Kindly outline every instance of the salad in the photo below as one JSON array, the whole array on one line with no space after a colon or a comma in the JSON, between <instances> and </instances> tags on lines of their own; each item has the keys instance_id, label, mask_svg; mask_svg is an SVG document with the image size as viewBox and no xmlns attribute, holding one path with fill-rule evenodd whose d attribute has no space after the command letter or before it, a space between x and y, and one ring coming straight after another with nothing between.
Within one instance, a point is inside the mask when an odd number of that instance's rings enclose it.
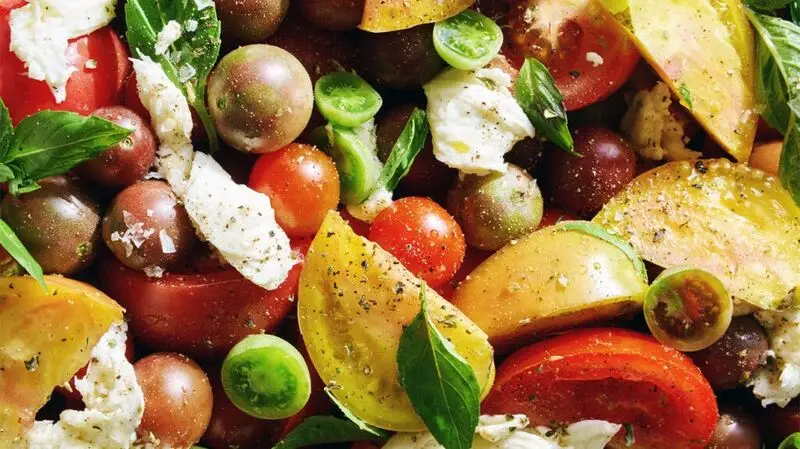
<instances>
[{"instance_id":1,"label":"salad","mask_svg":"<svg viewBox=\"0 0 800 449\"><path fill-rule=\"evenodd\" d=\"M359 449L800 449L800 2L794 0L144 0L0 0L0 449L218 449L336 447Z\"/></svg>"}]
</instances>

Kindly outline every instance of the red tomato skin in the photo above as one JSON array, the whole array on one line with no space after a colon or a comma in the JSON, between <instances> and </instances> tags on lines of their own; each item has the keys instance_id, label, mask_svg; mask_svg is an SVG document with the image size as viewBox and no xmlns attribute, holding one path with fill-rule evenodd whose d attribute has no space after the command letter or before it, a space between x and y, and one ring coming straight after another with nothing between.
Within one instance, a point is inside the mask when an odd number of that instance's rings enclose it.
<instances>
[{"instance_id":1,"label":"red tomato skin","mask_svg":"<svg viewBox=\"0 0 800 449\"><path fill-rule=\"evenodd\" d=\"M71 62L77 69L68 80L66 100L61 103L56 103L55 98L46 83L29 78L23 62L9 49L10 33L8 20L10 10L23 4L22 2L9 2L0 6L0 87L0 95L9 110L14 125L25 117L46 109L74 112L83 115L88 115L98 108L120 104L125 79L130 70L129 52L110 26L106 26L88 35L71 40L68 51L71 56ZM94 59L98 66L93 69L85 68L86 62Z\"/></svg>"},{"instance_id":2,"label":"red tomato skin","mask_svg":"<svg viewBox=\"0 0 800 449\"><path fill-rule=\"evenodd\" d=\"M125 82L123 97L122 101L124 105L135 112L149 124L151 121L151 117L149 112L139 98L137 79L134 71L127 78Z\"/></svg>"},{"instance_id":3,"label":"red tomato skin","mask_svg":"<svg viewBox=\"0 0 800 449\"><path fill-rule=\"evenodd\" d=\"M573 331L529 346L511 355L498 369L495 385L481 407L484 414L525 413L535 425L546 425L553 421L569 423L585 419L601 419L616 423L628 423L633 426L636 438L635 449L660 449L671 447L686 449L703 449L711 438L718 419L718 410L714 392L697 367L684 354L660 344L650 336L629 330L596 328Z\"/></svg>"}]
</instances>

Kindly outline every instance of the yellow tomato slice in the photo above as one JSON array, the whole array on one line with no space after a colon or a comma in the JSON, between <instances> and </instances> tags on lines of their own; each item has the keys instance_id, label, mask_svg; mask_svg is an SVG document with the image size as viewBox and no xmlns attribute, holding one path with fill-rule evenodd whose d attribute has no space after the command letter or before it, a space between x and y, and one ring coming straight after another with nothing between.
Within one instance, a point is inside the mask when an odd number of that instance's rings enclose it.
<instances>
[{"instance_id":1,"label":"yellow tomato slice","mask_svg":"<svg viewBox=\"0 0 800 449\"><path fill-rule=\"evenodd\" d=\"M778 179L743 164L737 165L723 159L675 162L658 167L639 176L604 207L593 220L631 243L646 260L665 268L685 265L705 269L720 278L733 298L766 309L778 307L789 291L800 284L800 209L780 184Z\"/></svg>"},{"instance_id":2,"label":"yellow tomato slice","mask_svg":"<svg viewBox=\"0 0 800 449\"><path fill-rule=\"evenodd\" d=\"M663 0L655 3L651 0L601 0L605 6L626 29L650 64L697 120L724 149L739 161L748 161L754 139L758 114L755 109L754 85L755 47L753 32L746 18L741 0Z\"/></svg>"},{"instance_id":3,"label":"yellow tomato slice","mask_svg":"<svg viewBox=\"0 0 800 449\"><path fill-rule=\"evenodd\" d=\"M89 359L93 348L114 322L121 322L123 310L118 304L91 286L61 277L46 276L46 281L50 291L46 292L30 277L0 278L0 447L11 447L15 439L21 437L27 427L32 424L36 413L46 402L55 386L65 384Z\"/></svg>"},{"instance_id":4,"label":"yellow tomato slice","mask_svg":"<svg viewBox=\"0 0 800 449\"><path fill-rule=\"evenodd\" d=\"M400 338L404 329L420 311L420 281L404 268L397 259L377 245L355 234L336 212L330 212L313 241L306 257L300 279L298 307L299 325L311 359L322 379L331 389L332 394L357 416L371 425L397 431L422 431L426 426L416 414L398 380L396 359ZM432 289L426 290L429 316L439 330L472 367L485 396L491 387L494 377L493 351L484 332Z\"/></svg>"},{"instance_id":5,"label":"yellow tomato slice","mask_svg":"<svg viewBox=\"0 0 800 449\"><path fill-rule=\"evenodd\" d=\"M370 32L388 32L411 28L418 25L437 22L453 16L466 9L473 4L475 0L366 0L360 28Z\"/></svg>"}]
</instances>

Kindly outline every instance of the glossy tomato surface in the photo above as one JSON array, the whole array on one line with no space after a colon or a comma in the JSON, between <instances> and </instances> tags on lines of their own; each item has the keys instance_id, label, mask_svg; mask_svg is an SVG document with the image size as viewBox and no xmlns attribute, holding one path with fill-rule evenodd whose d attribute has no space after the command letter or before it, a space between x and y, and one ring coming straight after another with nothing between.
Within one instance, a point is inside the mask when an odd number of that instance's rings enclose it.
<instances>
[{"instance_id":1,"label":"glossy tomato surface","mask_svg":"<svg viewBox=\"0 0 800 449\"><path fill-rule=\"evenodd\" d=\"M70 111L84 115L88 115L98 108L117 104L120 102L125 79L130 69L128 50L111 27L104 27L88 35L71 40L68 49L69 61L76 69L67 83L66 89L67 93L65 102L57 103L47 83L29 78L23 62L9 49L10 35L8 19L10 10L23 4L21 2L7 1L0 4L0 96L8 109L15 124L25 117L45 109ZM92 59L97 63L95 68L88 68L86 63Z\"/></svg>"},{"instance_id":2,"label":"glossy tomato surface","mask_svg":"<svg viewBox=\"0 0 800 449\"><path fill-rule=\"evenodd\" d=\"M482 412L492 414L522 413L528 415L534 424L547 425L553 421L570 423L586 419L599 419L617 423L632 424L636 438L633 447L639 449L661 449L665 448L704 449L718 422L718 409L713 391L697 367L683 354L660 344L650 336L623 329L587 329L574 331L528 346L511 355L499 368L494 388L482 405Z\"/></svg>"}]
</instances>

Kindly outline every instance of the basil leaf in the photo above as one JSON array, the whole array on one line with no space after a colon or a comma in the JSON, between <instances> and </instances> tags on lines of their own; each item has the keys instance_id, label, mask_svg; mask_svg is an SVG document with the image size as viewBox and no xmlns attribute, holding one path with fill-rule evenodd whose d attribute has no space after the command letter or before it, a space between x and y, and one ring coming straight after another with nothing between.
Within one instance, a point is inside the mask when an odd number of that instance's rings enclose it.
<instances>
[{"instance_id":1,"label":"basil leaf","mask_svg":"<svg viewBox=\"0 0 800 449\"><path fill-rule=\"evenodd\" d=\"M2 160L11 148L14 138L14 132L12 123L9 112L1 98L0 99L0 160Z\"/></svg>"},{"instance_id":2,"label":"basil leaf","mask_svg":"<svg viewBox=\"0 0 800 449\"><path fill-rule=\"evenodd\" d=\"M791 18L793 23L800 24L800 0L792 0L789 5L789 9Z\"/></svg>"},{"instance_id":3,"label":"basil leaf","mask_svg":"<svg viewBox=\"0 0 800 449\"><path fill-rule=\"evenodd\" d=\"M789 192L797 204L800 204L800 125L796 116L792 114L789 125L789 128L784 140L783 149L780 156L778 175L784 188Z\"/></svg>"},{"instance_id":4,"label":"basil leaf","mask_svg":"<svg viewBox=\"0 0 800 449\"><path fill-rule=\"evenodd\" d=\"M347 418L359 428L364 431L369 433L378 438L385 439L389 437L388 433L386 431L370 425L358 417L336 398L332 393L330 387L325 387L325 391L331 400L342 412L345 416Z\"/></svg>"},{"instance_id":5,"label":"basil leaf","mask_svg":"<svg viewBox=\"0 0 800 449\"><path fill-rule=\"evenodd\" d=\"M427 311L427 303L424 284L420 293L421 310L401 336L397 357L399 380L407 394L414 409L424 422L431 433L440 444L448 449L471 449L480 413L480 388L472 368L447 339L443 337L429 319Z\"/></svg>"},{"instance_id":6,"label":"basil leaf","mask_svg":"<svg viewBox=\"0 0 800 449\"><path fill-rule=\"evenodd\" d=\"M6 165L1 163L0 164L0 182L6 182L13 179L15 175L12 169Z\"/></svg>"},{"instance_id":7,"label":"basil leaf","mask_svg":"<svg viewBox=\"0 0 800 449\"><path fill-rule=\"evenodd\" d=\"M312 416L307 418L272 448L275 449L292 449L323 444L350 442L366 440L381 441L376 436L359 428L355 423L331 416Z\"/></svg>"},{"instance_id":8,"label":"basil leaf","mask_svg":"<svg viewBox=\"0 0 800 449\"><path fill-rule=\"evenodd\" d=\"M43 289L47 290L43 275L43 271L41 267L38 263L28 251L12 229L0 218L0 244L9 254L13 258L38 282Z\"/></svg>"},{"instance_id":9,"label":"basil leaf","mask_svg":"<svg viewBox=\"0 0 800 449\"><path fill-rule=\"evenodd\" d=\"M24 186L35 186L35 181L51 176L67 172L79 163L92 159L130 135L131 131L102 118L92 116L86 117L69 112L46 110L24 119L18 125L15 131L14 144L3 160L13 171L16 176L10 187L13 194L20 193Z\"/></svg>"},{"instance_id":10,"label":"basil leaf","mask_svg":"<svg viewBox=\"0 0 800 449\"><path fill-rule=\"evenodd\" d=\"M783 8L787 6L792 0L746 0L745 3L750 7L758 10L765 11L771 11Z\"/></svg>"},{"instance_id":11,"label":"basil leaf","mask_svg":"<svg viewBox=\"0 0 800 449\"><path fill-rule=\"evenodd\" d=\"M562 95L556 86L552 76L544 65L534 58L527 58L521 68L515 84L515 98L536 129L545 137L563 149L573 154L578 154L573 151L573 141L567 126L567 117Z\"/></svg>"},{"instance_id":12,"label":"basil leaf","mask_svg":"<svg viewBox=\"0 0 800 449\"><path fill-rule=\"evenodd\" d=\"M787 437L779 446L778 449L800 449L800 432L795 432Z\"/></svg>"},{"instance_id":13,"label":"basil leaf","mask_svg":"<svg viewBox=\"0 0 800 449\"><path fill-rule=\"evenodd\" d=\"M788 21L775 17L756 13L746 8L745 12L756 31L759 37L757 45L757 60L759 67L756 74L756 92L757 102L764 105L765 110L761 115L769 125L785 134L789 125L790 110L787 103L789 99L797 98L800 91L797 81L800 77L800 27Z\"/></svg>"},{"instance_id":14,"label":"basil leaf","mask_svg":"<svg viewBox=\"0 0 800 449\"><path fill-rule=\"evenodd\" d=\"M376 186L379 187L383 186L389 191L393 191L399 182L408 172L414 160L423 147L427 138L429 130L425 112L415 108L408 120L401 134L395 143L390 154L383 167Z\"/></svg>"},{"instance_id":15,"label":"basil leaf","mask_svg":"<svg viewBox=\"0 0 800 449\"><path fill-rule=\"evenodd\" d=\"M160 64L173 83L182 90L188 101L196 110L209 138L210 151L214 152L219 148L216 130L206 105L206 81L219 56L221 24L217 17L213 2L200 2L196 0L128 0L125 6L125 15L127 26L126 36L133 56L147 55ZM164 54L156 54L156 45L158 34L172 20L181 25L182 34L167 50Z\"/></svg>"}]
</instances>

